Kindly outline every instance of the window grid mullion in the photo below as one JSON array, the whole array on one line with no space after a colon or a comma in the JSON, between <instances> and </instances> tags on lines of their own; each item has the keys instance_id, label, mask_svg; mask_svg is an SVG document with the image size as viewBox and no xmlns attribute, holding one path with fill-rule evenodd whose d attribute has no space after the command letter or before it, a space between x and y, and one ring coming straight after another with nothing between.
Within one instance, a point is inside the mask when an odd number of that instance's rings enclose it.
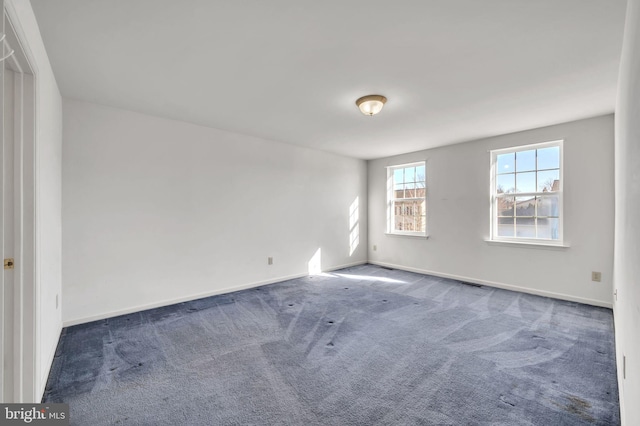
<instances>
[{"instance_id":1,"label":"window grid mullion","mask_svg":"<svg viewBox=\"0 0 640 426\"><path fill-rule=\"evenodd\" d=\"M526 239L531 237L517 237L518 223L522 225L524 220L532 222L534 239L550 239L562 240L562 224L561 215L563 191L562 172L562 140L551 143L537 144L536 146L516 147L511 151L497 150L492 152L492 167L493 173L492 194L493 200L492 204L494 211L492 220L493 236L500 238ZM529 150L534 150L535 165L533 169L535 186L535 192L518 193L519 182L522 178L518 174L519 153ZM498 176L510 173L500 173L500 169L496 167L499 155L504 155L513 152L515 193L498 193ZM540 149L557 146L557 154L559 158L559 167L539 169ZM559 190L553 191L543 191L539 189L541 183L539 173L545 171L557 171L558 176L549 189L553 188L557 182ZM525 216L518 216L518 198L524 198L523 207L527 204L527 198L534 202L532 214ZM500 237L500 228L507 224L500 225L500 219L513 219L513 237ZM546 237L541 233L540 220L545 220L552 236ZM547 215L541 216L542 204L547 201L545 208ZM553 225L547 219L556 219L559 223ZM511 217L503 215L509 210L513 213Z\"/></svg>"},{"instance_id":2,"label":"window grid mullion","mask_svg":"<svg viewBox=\"0 0 640 426\"><path fill-rule=\"evenodd\" d=\"M419 162L402 166L386 168L390 174L392 186L390 190L389 209L389 226L390 232L397 233L424 233L426 230L426 224L423 230L416 231L417 225L421 222L416 219L418 212L415 205L426 202L426 178L418 182L418 168L425 167L425 162ZM413 187L409 190L415 196L407 198L407 186ZM423 190L425 196L421 197L415 197L419 190ZM410 176L408 170L413 167L413 172ZM397 193L401 191L402 197L397 197ZM402 182L395 178L401 175ZM426 216L426 212L419 216ZM402 189L396 189L400 185ZM396 172L401 169L401 173ZM412 228L407 231L407 227ZM395 228L399 225L400 229Z\"/></svg>"},{"instance_id":3,"label":"window grid mullion","mask_svg":"<svg viewBox=\"0 0 640 426\"><path fill-rule=\"evenodd\" d=\"M498 198L517 197L532 197L534 196L547 197L560 194L563 192L561 191L555 191L551 192L536 192L514 193L504 193L494 194L494 196Z\"/></svg>"}]
</instances>

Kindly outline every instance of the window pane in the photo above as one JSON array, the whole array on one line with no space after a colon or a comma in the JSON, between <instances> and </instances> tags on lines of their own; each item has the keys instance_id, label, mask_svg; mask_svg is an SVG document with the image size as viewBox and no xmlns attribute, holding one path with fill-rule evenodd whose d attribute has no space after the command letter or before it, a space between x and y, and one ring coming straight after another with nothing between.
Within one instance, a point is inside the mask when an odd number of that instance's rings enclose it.
<instances>
[{"instance_id":1,"label":"window pane","mask_svg":"<svg viewBox=\"0 0 640 426\"><path fill-rule=\"evenodd\" d=\"M559 191L559 170L548 170L544 171L538 172L537 180L538 184L538 191L544 192L555 191Z\"/></svg>"},{"instance_id":2,"label":"window pane","mask_svg":"<svg viewBox=\"0 0 640 426\"><path fill-rule=\"evenodd\" d=\"M558 196L546 196L544 197L538 197L538 209L537 216L545 216L558 217L559 215Z\"/></svg>"},{"instance_id":3,"label":"window pane","mask_svg":"<svg viewBox=\"0 0 640 426\"><path fill-rule=\"evenodd\" d=\"M516 237L525 238L535 238L536 236L535 218L516 218Z\"/></svg>"},{"instance_id":4,"label":"window pane","mask_svg":"<svg viewBox=\"0 0 640 426\"><path fill-rule=\"evenodd\" d=\"M496 173L500 174L501 173L511 173L515 171L515 153L505 154L497 155L497 162L496 160L497 166Z\"/></svg>"},{"instance_id":5,"label":"window pane","mask_svg":"<svg viewBox=\"0 0 640 426\"><path fill-rule=\"evenodd\" d=\"M396 169L393 171L393 175L394 183L397 184L402 183L404 182L403 169Z\"/></svg>"},{"instance_id":6,"label":"window pane","mask_svg":"<svg viewBox=\"0 0 640 426\"><path fill-rule=\"evenodd\" d=\"M516 192L536 192L536 172L529 172L527 173L516 173Z\"/></svg>"},{"instance_id":7,"label":"window pane","mask_svg":"<svg viewBox=\"0 0 640 426\"><path fill-rule=\"evenodd\" d=\"M558 146L540 149L539 148L537 155L538 166L538 170L559 168L559 152L560 150Z\"/></svg>"},{"instance_id":8,"label":"window pane","mask_svg":"<svg viewBox=\"0 0 640 426\"><path fill-rule=\"evenodd\" d=\"M394 204L394 230L403 231L424 231L426 228L426 201L396 201Z\"/></svg>"},{"instance_id":9,"label":"window pane","mask_svg":"<svg viewBox=\"0 0 640 426\"><path fill-rule=\"evenodd\" d=\"M416 167L408 167L404 169L404 179L405 183L410 182L415 182L415 175Z\"/></svg>"},{"instance_id":10,"label":"window pane","mask_svg":"<svg viewBox=\"0 0 640 426\"><path fill-rule=\"evenodd\" d=\"M510 173L508 174L497 175L496 188L496 193L511 193L515 192L515 173Z\"/></svg>"},{"instance_id":11,"label":"window pane","mask_svg":"<svg viewBox=\"0 0 640 426\"><path fill-rule=\"evenodd\" d=\"M498 224L497 235L503 237L514 237L514 218L498 218Z\"/></svg>"},{"instance_id":12,"label":"window pane","mask_svg":"<svg viewBox=\"0 0 640 426\"><path fill-rule=\"evenodd\" d=\"M415 231L419 231L421 230L420 221L421 218L424 213L422 203L417 201L415 201L411 203L411 216L414 228Z\"/></svg>"},{"instance_id":13,"label":"window pane","mask_svg":"<svg viewBox=\"0 0 640 426\"><path fill-rule=\"evenodd\" d=\"M426 215L422 215L416 219L418 222L417 228L416 230L421 232L425 232L426 230Z\"/></svg>"},{"instance_id":14,"label":"window pane","mask_svg":"<svg viewBox=\"0 0 640 426\"><path fill-rule=\"evenodd\" d=\"M395 184L394 187L394 198L404 198L404 184Z\"/></svg>"},{"instance_id":15,"label":"window pane","mask_svg":"<svg viewBox=\"0 0 640 426\"><path fill-rule=\"evenodd\" d=\"M423 181L423 183L426 179L425 166L423 165L416 167L416 177L417 181Z\"/></svg>"},{"instance_id":16,"label":"window pane","mask_svg":"<svg viewBox=\"0 0 640 426\"><path fill-rule=\"evenodd\" d=\"M409 184L405 184L405 198L415 198L416 196L415 183L411 183Z\"/></svg>"},{"instance_id":17,"label":"window pane","mask_svg":"<svg viewBox=\"0 0 640 426\"><path fill-rule=\"evenodd\" d=\"M536 150L530 150L526 151L516 152L516 171L519 172L527 171L536 170Z\"/></svg>"},{"instance_id":18,"label":"window pane","mask_svg":"<svg viewBox=\"0 0 640 426\"><path fill-rule=\"evenodd\" d=\"M515 215L518 216L531 216L531 217L535 216L535 197L516 197L516 211Z\"/></svg>"},{"instance_id":19,"label":"window pane","mask_svg":"<svg viewBox=\"0 0 640 426\"><path fill-rule=\"evenodd\" d=\"M403 230L408 231L412 231L413 229L413 222L412 217L406 216L407 215L403 216L403 221L404 223Z\"/></svg>"},{"instance_id":20,"label":"window pane","mask_svg":"<svg viewBox=\"0 0 640 426\"><path fill-rule=\"evenodd\" d=\"M498 216L514 216L514 212L513 208L515 199L512 197L498 197L496 202L497 206Z\"/></svg>"},{"instance_id":21,"label":"window pane","mask_svg":"<svg viewBox=\"0 0 640 426\"><path fill-rule=\"evenodd\" d=\"M558 228L559 224L559 219L555 218L537 218L537 224L538 238L548 239L555 240L559 239L559 232Z\"/></svg>"},{"instance_id":22,"label":"window pane","mask_svg":"<svg viewBox=\"0 0 640 426\"><path fill-rule=\"evenodd\" d=\"M403 213L404 203L402 202L396 202L398 201L394 202L394 230L403 230L403 217L404 219Z\"/></svg>"}]
</instances>

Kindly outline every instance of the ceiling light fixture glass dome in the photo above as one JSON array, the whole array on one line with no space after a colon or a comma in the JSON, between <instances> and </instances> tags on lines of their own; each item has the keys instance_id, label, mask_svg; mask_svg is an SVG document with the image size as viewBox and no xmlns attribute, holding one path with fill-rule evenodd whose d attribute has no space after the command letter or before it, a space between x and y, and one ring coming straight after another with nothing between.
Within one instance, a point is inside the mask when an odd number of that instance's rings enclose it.
<instances>
[{"instance_id":1,"label":"ceiling light fixture glass dome","mask_svg":"<svg viewBox=\"0 0 640 426\"><path fill-rule=\"evenodd\" d=\"M360 98L356 100L356 104L360 110L363 114L371 116L376 114L380 112L387 100L386 96L378 95L369 95Z\"/></svg>"}]
</instances>

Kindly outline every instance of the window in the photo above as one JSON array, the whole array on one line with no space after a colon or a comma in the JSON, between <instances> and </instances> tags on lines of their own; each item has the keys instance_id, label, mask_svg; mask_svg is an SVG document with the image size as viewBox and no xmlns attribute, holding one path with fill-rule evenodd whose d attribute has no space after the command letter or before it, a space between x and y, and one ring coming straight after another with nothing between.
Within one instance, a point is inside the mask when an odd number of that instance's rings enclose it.
<instances>
[{"instance_id":1,"label":"window","mask_svg":"<svg viewBox=\"0 0 640 426\"><path fill-rule=\"evenodd\" d=\"M562 244L562 141L545 143L491 151L491 198L492 208L491 239L505 241L528 241L540 243Z\"/></svg>"},{"instance_id":2,"label":"window","mask_svg":"<svg viewBox=\"0 0 640 426\"><path fill-rule=\"evenodd\" d=\"M387 167L388 196L387 201L387 232L394 234L426 236L426 173L425 162L418 162L409 164Z\"/></svg>"}]
</instances>

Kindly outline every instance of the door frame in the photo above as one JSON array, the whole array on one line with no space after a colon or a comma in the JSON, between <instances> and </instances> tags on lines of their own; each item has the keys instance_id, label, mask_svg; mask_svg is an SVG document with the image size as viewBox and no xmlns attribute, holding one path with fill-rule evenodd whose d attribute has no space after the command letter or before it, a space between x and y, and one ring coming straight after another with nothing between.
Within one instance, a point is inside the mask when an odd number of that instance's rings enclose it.
<instances>
[{"instance_id":1,"label":"door frame","mask_svg":"<svg viewBox=\"0 0 640 426\"><path fill-rule=\"evenodd\" d=\"M21 26L15 6L11 0L0 0L3 12L3 31L6 35L6 40L14 51L13 55L7 59L12 68L20 70L20 74L16 73L14 131L14 242L15 246L14 293L14 317L13 354L14 390L13 395L4 395L3 399L8 402L39 402L45 384L39 382L41 376L38 363L39 344L39 269L37 251L39 244L37 229L37 146L36 142L37 128L37 71L35 58L28 44L26 34Z\"/></svg>"}]
</instances>

